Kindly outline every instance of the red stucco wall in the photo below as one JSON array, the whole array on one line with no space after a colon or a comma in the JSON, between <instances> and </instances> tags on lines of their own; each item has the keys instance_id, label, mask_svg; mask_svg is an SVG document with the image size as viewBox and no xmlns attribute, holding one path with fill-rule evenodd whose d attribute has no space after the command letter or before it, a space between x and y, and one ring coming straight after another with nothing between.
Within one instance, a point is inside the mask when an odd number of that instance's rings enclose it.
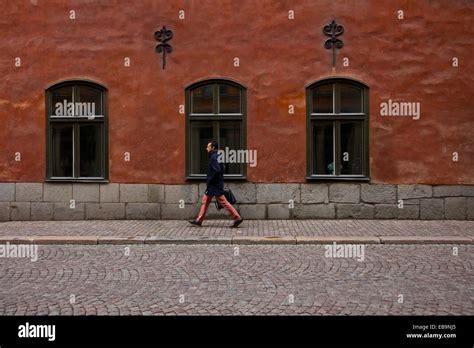
<instances>
[{"instance_id":1,"label":"red stucco wall","mask_svg":"<svg viewBox=\"0 0 474 348\"><path fill-rule=\"evenodd\" d=\"M273 1L269 0L215 1L16 1L0 0L0 181L43 182L45 169L45 89L53 83L72 78L87 78L108 86L109 124L109 165L111 182L183 183L185 174L184 134L185 116L178 113L179 104L184 104L184 87L195 81L212 77L227 77L238 81L248 88L247 148L258 150L258 167L248 169L248 180L254 182L304 182L306 171L306 131L305 84L332 75L355 78L370 85L370 168L372 182L449 184L474 183L474 110L473 85L474 1ZM345 27L344 46L337 54L337 70L331 71L331 52L322 47L326 38L320 31L333 17ZM380 117L379 104L389 98L400 101L421 102L421 119ZM166 71L161 69L161 58L155 51L154 34L163 24L174 31L173 52L168 58ZM288 104L296 105L295 115L288 115ZM132 160L128 163L123 160L123 152L130 152ZM342 57L350 58L350 67L342 67ZM240 57L240 68L233 67L233 57ZM459 68L452 67L452 57L459 57ZM295 10L295 20L288 20L288 10ZM14 67L15 57L21 57L22 67ZM124 57L131 57L131 67L124 67ZM451 154L459 152L459 162L453 162ZM69 19L69 10L76 11L76 20ZM397 10L403 10L405 19L397 19ZM185 10L185 20L178 19L178 12ZM22 160L15 162L15 152L21 152Z\"/></svg>"}]
</instances>

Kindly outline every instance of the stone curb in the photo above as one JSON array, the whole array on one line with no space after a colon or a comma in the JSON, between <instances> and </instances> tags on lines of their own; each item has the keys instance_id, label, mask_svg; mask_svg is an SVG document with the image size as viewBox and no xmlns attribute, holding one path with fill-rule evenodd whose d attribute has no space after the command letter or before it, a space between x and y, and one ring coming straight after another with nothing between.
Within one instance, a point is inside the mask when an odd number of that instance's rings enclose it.
<instances>
[{"instance_id":1,"label":"stone curb","mask_svg":"<svg viewBox=\"0 0 474 348\"><path fill-rule=\"evenodd\" d=\"M108 237L99 237L98 240L98 244L111 244L115 245L126 244L144 244L145 242L146 237L125 237L115 236L112 236Z\"/></svg>"},{"instance_id":2,"label":"stone curb","mask_svg":"<svg viewBox=\"0 0 474 348\"><path fill-rule=\"evenodd\" d=\"M467 237L453 236L449 237L443 236L422 236L424 237L416 236L403 236L399 237L391 236L381 236L380 239L382 244L474 244L474 237Z\"/></svg>"},{"instance_id":3,"label":"stone curb","mask_svg":"<svg viewBox=\"0 0 474 348\"><path fill-rule=\"evenodd\" d=\"M330 244L334 242L338 243L359 244L382 244L379 237L349 236L345 237L346 236L297 236L296 239L297 244Z\"/></svg>"},{"instance_id":4,"label":"stone curb","mask_svg":"<svg viewBox=\"0 0 474 348\"><path fill-rule=\"evenodd\" d=\"M292 236L234 236L232 239L232 244L247 244L245 245L252 244L290 244L297 245L296 237Z\"/></svg>"},{"instance_id":5,"label":"stone curb","mask_svg":"<svg viewBox=\"0 0 474 348\"><path fill-rule=\"evenodd\" d=\"M381 236L377 237L373 236L236 236L232 237L228 236L196 236L192 237L130 236L129 237L123 236L0 236L0 244L4 244L8 243L13 244L47 244L54 245L59 244L95 245L150 244L212 244L235 245L278 245L282 244L291 245L315 245L330 244L334 242L341 244L345 243L348 244L474 244L474 237L448 236Z\"/></svg>"},{"instance_id":6,"label":"stone curb","mask_svg":"<svg viewBox=\"0 0 474 348\"><path fill-rule=\"evenodd\" d=\"M162 237L154 236L152 237L146 237L144 243L147 244L231 244L232 240L231 236L227 237L223 236L210 237L206 236L186 237Z\"/></svg>"}]
</instances>

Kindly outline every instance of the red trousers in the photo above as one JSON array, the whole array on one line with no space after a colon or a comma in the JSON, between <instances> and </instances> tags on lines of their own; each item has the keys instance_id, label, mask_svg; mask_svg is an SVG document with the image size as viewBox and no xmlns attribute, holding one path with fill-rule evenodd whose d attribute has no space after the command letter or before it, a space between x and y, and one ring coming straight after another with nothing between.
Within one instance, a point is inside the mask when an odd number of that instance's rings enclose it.
<instances>
[{"instance_id":1,"label":"red trousers","mask_svg":"<svg viewBox=\"0 0 474 348\"><path fill-rule=\"evenodd\" d=\"M221 196L215 196L217 201L219 202L221 206L228 210L234 220L239 220L241 217L237 211L226 199L224 195L219 195ZM213 196L208 195L204 194L202 198L201 205L198 217L197 217L196 221L201 222L203 221L207 210L210 203L211 203Z\"/></svg>"}]
</instances>

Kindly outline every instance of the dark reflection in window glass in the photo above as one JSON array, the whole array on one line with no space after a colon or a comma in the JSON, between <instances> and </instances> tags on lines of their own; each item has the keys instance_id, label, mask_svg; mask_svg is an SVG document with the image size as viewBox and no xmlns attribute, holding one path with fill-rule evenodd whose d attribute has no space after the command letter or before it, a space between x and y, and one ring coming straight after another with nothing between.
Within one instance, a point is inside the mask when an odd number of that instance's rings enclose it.
<instances>
[{"instance_id":1,"label":"dark reflection in window glass","mask_svg":"<svg viewBox=\"0 0 474 348\"><path fill-rule=\"evenodd\" d=\"M362 90L359 88L351 85L345 84L339 84L340 102L340 113L362 113Z\"/></svg>"},{"instance_id":2,"label":"dark reflection in window glass","mask_svg":"<svg viewBox=\"0 0 474 348\"><path fill-rule=\"evenodd\" d=\"M52 91L51 96L51 115L62 116L67 116L67 110L64 110L64 101L66 101L66 105L73 101L72 93L73 94L73 86L63 86L65 87L58 88Z\"/></svg>"},{"instance_id":3,"label":"dark reflection in window glass","mask_svg":"<svg viewBox=\"0 0 474 348\"><path fill-rule=\"evenodd\" d=\"M222 159L228 158L229 163L225 163L224 169L224 174L239 174L241 165L236 161L243 160L249 160L244 157L243 152L239 154L238 150L242 150L240 142L240 123L236 122L221 122L220 125L220 135L219 142L221 151L222 150L228 151L228 155ZM235 160L231 157L232 153L231 150L234 150Z\"/></svg>"},{"instance_id":4,"label":"dark reflection in window glass","mask_svg":"<svg viewBox=\"0 0 474 348\"><path fill-rule=\"evenodd\" d=\"M214 90L213 85L210 85L197 88L192 91L192 113L213 113L213 108Z\"/></svg>"},{"instance_id":5,"label":"dark reflection in window glass","mask_svg":"<svg viewBox=\"0 0 474 348\"><path fill-rule=\"evenodd\" d=\"M192 122L191 125L191 168L193 174L207 174L208 158L208 154L206 150L206 147L209 141L213 139L213 127L211 122Z\"/></svg>"},{"instance_id":6,"label":"dark reflection in window glass","mask_svg":"<svg viewBox=\"0 0 474 348\"><path fill-rule=\"evenodd\" d=\"M80 138L80 177L101 177L101 125L96 124L94 125L81 125L79 134Z\"/></svg>"},{"instance_id":7,"label":"dark reflection in window glass","mask_svg":"<svg viewBox=\"0 0 474 348\"><path fill-rule=\"evenodd\" d=\"M95 115L103 115L102 96L102 92L95 88L88 86L79 86L79 103L89 103L88 108L94 107Z\"/></svg>"},{"instance_id":8,"label":"dark reflection in window glass","mask_svg":"<svg viewBox=\"0 0 474 348\"><path fill-rule=\"evenodd\" d=\"M341 173L346 175L351 174L362 174L362 122L358 121L353 122L345 122L340 124L341 144Z\"/></svg>"},{"instance_id":9,"label":"dark reflection in window glass","mask_svg":"<svg viewBox=\"0 0 474 348\"><path fill-rule=\"evenodd\" d=\"M313 152L314 174L323 175L335 175L334 152L334 140L333 123L321 121L313 123Z\"/></svg>"},{"instance_id":10,"label":"dark reflection in window glass","mask_svg":"<svg viewBox=\"0 0 474 348\"><path fill-rule=\"evenodd\" d=\"M319 86L313 89L312 98L313 96L313 113L334 113L333 104L333 84L324 84L326 85Z\"/></svg>"},{"instance_id":11,"label":"dark reflection in window glass","mask_svg":"<svg viewBox=\"0 0 474 348\"><path fill-rule=\"evenodd\" d=\"M219 85L219 113L240 113L241 106L240 89L236 87L227 85Z\"/></svg>"},{"instance_id":12,"label":"dark reflection in window glass","mask_svg":"<svg viewBox=\"0 0 474 348\"><path fill-rule=\"evenodd\" d=\"M52 174L55 177L73 177L73 127L69 125L51 125L51 139L52 161L53 165Z\"/></svg>"}]
</instances>

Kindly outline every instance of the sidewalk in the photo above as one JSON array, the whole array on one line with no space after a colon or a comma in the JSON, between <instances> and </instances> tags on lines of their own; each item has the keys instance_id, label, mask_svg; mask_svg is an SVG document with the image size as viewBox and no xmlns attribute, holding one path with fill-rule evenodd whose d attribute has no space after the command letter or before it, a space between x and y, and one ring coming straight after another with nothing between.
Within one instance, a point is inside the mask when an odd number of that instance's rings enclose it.
<instances>
[{"instance_id":1,"label":"sidewalk","mask_svg":"<svg viewBox=\"0 0 474 348\"><path fill-rule=\"evenodd\" d=\"M193 227L185 220L86 220L82 221L13 221L0 223L0 243L75 244L276 244L323 244L335 242L341 243L386 244L474 244L474 221L440 220L427 221L417 220L247 220L237 229L230 228L231 220L206 220L203 227Z\"/></svg>"}]
</instances>

